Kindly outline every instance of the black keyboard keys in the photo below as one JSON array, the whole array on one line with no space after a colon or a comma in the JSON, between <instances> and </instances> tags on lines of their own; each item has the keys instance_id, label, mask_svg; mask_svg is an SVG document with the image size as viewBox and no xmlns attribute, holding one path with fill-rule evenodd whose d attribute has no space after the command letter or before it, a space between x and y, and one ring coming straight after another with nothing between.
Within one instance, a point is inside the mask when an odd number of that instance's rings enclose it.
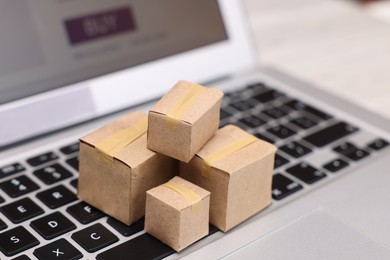
<instances>
[{"instance_id":1,"label":"black keyboard keys","mask_svg":"<svg viewBox=\"0 0 390 260\"><path fill-rule=\"evenodd\" d=\"M75 218L82 224L88 224L104 216L105 214L95 208L84 202L80 202L67 208L67 212L69 213Z\"/></svg>"},{"instance_id":2,"label":"black keyboard keys","mask_svg":"<svg viewBox=\"0 0 390 260\"><path fill-rule=\"evenodd\" d=\"M54 164L52 165L51 165L35 171L32 173L36 176L43 182L49 185L60 181L68 178L72 176L72 174L62 166L59 164Z\"/></svg>"},{"instance_id":3,"label":"black keyboard keys","mask_svg":"<svg viewBox=\"0 0 390 260\"><path fill-rule=\"evenodd\" d=\"M67 163L74 169L78 171L79 164L79 160L77 156L72 158L71 158L67 160L66 159L66 163Z\"/></svg>"},{"instance_id":4,"label":"black keyboard keys","mask_svg":"<svg viewBox=\"0 0 390 260\"><path fill-rule=\"evenodd\" d=\"M76 195L62 185L60 185L42 192L38 193L37 196L43 203L49 207L49 208L54 209L69 203L77 199Z\"/></svg>"},{"instance_id":5,"label":"black keyboard keys","mask_svg":"<svg viewBox=\"0 0 390 260\"><path fill-rule=\"evenodd\" d=\"M30 164L30 165L35 167L49 162L54 160L58 159L58 156L53 152L48 152L31 158L26 161Z\"/></svg>"},{"instance_id":6,"label":"black keyboard keys","mask_svg":"<svg viewBox=\"0 0 390 260\"><path fill-rule=\"evenodd\" d=\"M44 238L48 240L56 237L66 233L76 228L76 226L68 219L62 214L59 212L55 212L53 213L38 219L32 221L30 225Z\"/></svg>"},{"instance_id":7,"label":"black keyboard keys","mask_svg":"<svg viewBox=\"0 0 390 260\"><path fill-rule=\"evenodd\" d=\"M296 100L292 100L288 102L285 105L293 109L298 111L302 111L309 114L309 115L313 115L322 120L327 120L333 118L330 115L316 108L310 106L302 102Z\"/></svg>"},{"instance_id":8,"label":"black keyboard keys","mask_svg":"<svg viewBox=\"0 0 390 260\"><path fill-rule=\"evenodd\" d=\"M175 253L173 249L169 247L147 233L145 233L133 239L123 243L97 255L96 259L101 260L124 259L129 258L129 253L137 259L161 259Z\"/></svg>"},{"instance_id":9,"label":"black keyboard keys","mask_svg":"<svg viewBox=\"0 0 390 260\"><path fill-rule=\"evenodd\" d=\"M289 143L281 147L280 146L280 150L291 156L295 158L299 158L313 151L300 143L294 141L294 142Z\"/></svg>"},{"instance_id":10,"label":"black keyboard keys","mask_svg":"<svg viewBox=\"0 0 390 260\"><path fill-rule=\"evenodd\" d=\"M25 255L21 255L17 257L12 259L13 260L30 260L32 259Z\"/></svg>"},{"instance_id":11,"label":"black keyboard keys","mask_svg":"<svg viewBox=\"0 0 390 260\"><path fill-rule=\"evenodd\" d=\"M251 109L255 106L253 105L248 102L244 100L245 101L238 101L230 104L230 108L231 107L239 111L246 111Z\"/></svg>"},{"instance_id":12,"label":"black keyboard keys","mask_svg":"<svg viewBox=\"0 0 390 260\"><path fill-rule=\"evenodd\" d=\"M0 230L6 229L7 227L6 223L4 221L0 219Z\"/></svg>"},{"instance_id":13,"label":"black keyboard keys","mask_svg":"<svg viewBox=\"0 0 390 260\"><path fill-rule=\"evenodd\" d=\"M106 228L99 223L91 226L75 233L71 237L87 251L91 253L99 250L119 240L119 239Z\"/></svg>"},{"instance_id":14,"label":"black keyboard keys","mask_svg":"<svg viewBox=\"0 0 390 260\"><path fill-rule=\"evenodd\" d=\"M264 103L266 103L278 98L282 96L284 96L284 94L278 91L274 90L270 90L265 92L264 92L257 95L253 96L253 100L254 99L259 102Z\"/></svg>"},{"instance_id":15,"label":"black keyboard keys","mask_svg":"<svg viewBox=\"0 0 390 260\"><path fill-rule=\"evenodd\" d=\"M0 188L10 196L10 197L15 198L33 191L39 189L39 186L32 181L31 179L26 176L23 175L16 178L0 183Z\"/></svg>"},{"instance_id":16,"label":"black keyboard keys","mask_svg":"<svg viewBox=\"0 0 390 260\"><path fill-rule=\"evenodd\" d=\"M346 142L334 148L333 150L337 152L354 161L358 161L368 156L369 154L367 151L360 149L354 145L348 142Z\"/></svg>"},{"instance_id":17,"label":"black keyboard keys","mask_svg":"<svg viewBox=\"0 0 390 260\"><path fill-rule=\"evenodd\" d=\"M12 163L14 164L7 165L0 168L0 179L3 178L7 177L14 174L24 171L26 169L19 163Z\"/></svg>"},{"instance_id":18,"label":"black keyboard keys","mask_svg":"<svg viewBox=\"0 0 390 260\"><path fill-rule=\"evenodd\" d=\"M288 163L290 161L279 154L277 153L275 154L274 169L275 169L284 165Z\"/></svg>"},{"instance_id":19,"label":"black keyboard keys","mask_svg":"<svg viewBox=\"0 0 390 260\"><path fill-rule=\"evenodd\" d=\"M287 169L286 171L293 176L308 184L312 184L327 176L325 174L308 164L303 162L300 163Z\"/></svg>"},{"instance_id":20,"label":"black keyboard keys","mask_svg":"<svg viewBox=\"0 0 390 260\"><path fill-rule=\"evenodd\" d=\"M288 114L286 113L288 112L286 112L281 109L277 107L272 107L274 108L270 108L263 111L263 113L269 117L273 118L274 119L278 119L283 117Z\"/></svg>"},{"instance_id":21,"label":"black keyboard keys","mask_svg":"<svg viewBox=\"0 0 390 260\"><path fill-rule=\"evenodd\" d=\"M268 132L277 137L281 139L285 139L292 136L296 134L296 132L285 126L281 125L273 127L267 129Z\"/></svg>"},{"instance_id":22,"label":"black keyboard keys","mask_svg":"<svg viewBox=\"0 0 390 260\"><path fill-rule=\"evenodd\" d=\"M77 142L63 147L61 148L60 149L60 150L63 154L67 155L78 152L79 150L79 142Z\"/></svg>"},{"instance_id":23,"label":"black keyboard keys","mask_svg":"<svg viewBox=\"0 0 390 260\"><path fill-rule=\"evenodd\" d=\"M69 260L69 259L73 260L80 259L83 257L82 253L73 246L66 240L62 238L58 240L39 248L35 249L33 253L40 260L51 260L55 259L64 260Z\"/></svg>"},{"instance_id":24,"label":"black keyboard keys","mask_svg":"<svg viewBox=\"0 0 390 260\"><path fill-rule=\"evenodd\" d=\"M378 151L388 146L389 144L390 143L386 141L386 140L379 138L377 139L372 142L368 144L368 148L369 147L374 150Z\"/></svg>"},{"instance_id":25,"label":"black keyboard keys","mask_svg":"<svg viewBox=\"0 0 390 260\"><path fill-rule=\"evenodd\" d=\"M1 212L9 219L14 223L20 223L26 220L30 219L43 213L45 212L36 204L30 199L28 198L25 198L3 206L0 209Z\"/></svg>"},{"instance_id":26,"label":"black keyboard keys","mask_svg":"<svg viewBox=\"0 0 390 260\"><path fill-rule=\"evenodd\" d=\"M349 164L345 161L341 159L335 159L323 165L323 168L333 173L338 171L348 166Z\"/></svg>"},{"instance_id":27,"label":"black keyboard keys","mask_svg":"<svg viewBox=\"0 0 390 260\"><path fill-rule=\"evenodd\" d=\"M143 230L144 228L144 218L142 218L129 226L124 224L121 222L111 217L107 219L107 223L124 236L128 237L129 236L133 235Z\"/></svg>"},{"instance_id":28,"label":"black keyboard keys","mask_svg":"<svg viewBox=\"0 0 390 260\"><path fill-rule=\"evenodd\" d=\"M348 124L343 122L339 122L309 135L304 138L304 140L315 146L320 147L322 147L339 139L357 131L359 129Z\"/></svg>"},{"instance_id":29,"label":"black keyboard keys","mask_svg":"<svg viewBox=\"0 0 390 260\"><path fill-rule=\"evenodd\" d=\"M290 124L291 123L297 126L302 129L308 129L318 124L315 121L304 116L302 116L294 119L290 120Z\"/></svg>"},{"instance_id":30,"label":"black keyboard keys","mask_svg":"<svg viewBox=\"0 0 390 260\"><path fill-rule=\"evenodd\" d=\"M270 143L273 144L275 143L275 141L261 133L257 133L253 135L257 136L256 137L262 140Z\"/></svg>"},{"instance_id":31,"label":"black keyboard keys","mask_svg":"<svg viewBox=\"0 0 390 260\"><path fill-rule=\"evenodd\" d=\"M240 119L239 122L250 128L255 128L261 126L261 125L265 124L265 121L255 116L249 116Z\"/></svg>"},{"instance_id":32,"label":"black keyboard keys","mask_svg":"<svg viewBox=\"0 0 390 260\"><path fill-rule=\"evenodd\" d=\"M220 120L222 120L231 116L232 116L231 113L228 112L222 109L220 111Z\"/></svg>"},{"instance_id":33,"label":"black keyboard keys","mask_svg":"<svg viewBox=\"0 0 390 260\"><path fill-rule=\"evenodd\" d=\"M272 195L273 199L278 200L280 200L290 195L303 188L302 185L299 184L281 174L276 174L273 176L272 187Z\"/></svg>"},{"instance_id":34,"label":"black keyboard keys","mask_svg":"<svg viewBox=\"0 0 390 260\"><path fill-rule=\"evenodd\" d=\"M39 244L39 241L32 235L22 226L17 227L12 229L4 232L0 234L0 250L7 256L12 256L28 249L34 246Z\"/></svg>"}]
</instances>

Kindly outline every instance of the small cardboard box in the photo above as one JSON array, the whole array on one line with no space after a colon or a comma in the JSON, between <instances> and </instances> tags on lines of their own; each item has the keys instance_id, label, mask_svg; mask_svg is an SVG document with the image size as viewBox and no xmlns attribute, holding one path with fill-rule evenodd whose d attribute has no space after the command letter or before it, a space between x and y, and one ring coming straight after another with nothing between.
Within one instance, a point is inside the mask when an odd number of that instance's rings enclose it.
<instances>
[{"instance_id":1,"label":"small cardboard box","mask_svg":"<svg viewBox=\"0 0 390 260\"><path fill-rule=\"evenodd\" d=\"M147 191L146 200L145 231L171 247L177 251L180 251L196 241L207 235L209 231L209 214L210 192L203 189L179 177L175 177L169 182Z\"/></svg>"},{"instance_id":2,"label":"small cardboard box","mask_svg":"<svg viewBox=\"0 0 390 260\"><path fill-rule=\"evenodd\" d=\"M276 149L273 145L263 141L247 133L243 130L233 125L229 125L220 129L213 137L197 154L188 164L184 163L180 163L180 176L197 185L198 185L211 192L210 211L210 222L223 231L227 231L266 207L271 203L271 191L274 160Z\"/></svg>"},{"instance_id":3,"label":"small cardboard box","mask_svg":"<svg viewBox=\"0 0 390 260\"><path fill-rule=\"evenodd\" d=\"M220 90L213 88L208 88L192 83L185 81L180 81L149 111L148 140L148 148L152 150L177 159L181 161L188 162L196 153L212 136L219 127L220 109L223 94Z\"/></svg>"},{"instance_id":4,"label":"small cardboard box","mask_svg":"<svg viewBox=\"0 0 390 260\"><path fill-rule=\"evenodd\" d=\"M146 143L147 115L141 112L135 112L124 116L80 139L80 158L79 169L80 173L78 183L78 194L79 198L124 223L129 225L144 216L145 207L146 191L167 181L177 174L178 163L173 159L146 149Z\"/></svg>"}]
</instances>

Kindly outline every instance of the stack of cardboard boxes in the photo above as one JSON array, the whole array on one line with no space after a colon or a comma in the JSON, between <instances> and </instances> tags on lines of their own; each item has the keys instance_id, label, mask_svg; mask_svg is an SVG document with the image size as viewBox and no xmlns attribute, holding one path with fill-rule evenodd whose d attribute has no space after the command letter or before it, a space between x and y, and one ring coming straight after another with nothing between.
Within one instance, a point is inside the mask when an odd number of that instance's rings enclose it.
<instances>
[{"instance_id":1,"label":"stack of cardboard boxes","mask_svg":"<svg viewBox=\"0 0 390 260\"><path fill-rule=\"evenodd\" d=\"M221 103L223 95L221 91L180 80L151 110L148 116L141 112L134 112L115 121L80 139L80 172L78 194L80 198L97 208L128 225L133 223L145 215L145 231L159 239L174 249L179 251L208 234L208 226L209 222L223 231L227 231L271 204L271 187L274 158L276 147L259 139L230 124L218 130Z\"/></svg>"}]
</instances>

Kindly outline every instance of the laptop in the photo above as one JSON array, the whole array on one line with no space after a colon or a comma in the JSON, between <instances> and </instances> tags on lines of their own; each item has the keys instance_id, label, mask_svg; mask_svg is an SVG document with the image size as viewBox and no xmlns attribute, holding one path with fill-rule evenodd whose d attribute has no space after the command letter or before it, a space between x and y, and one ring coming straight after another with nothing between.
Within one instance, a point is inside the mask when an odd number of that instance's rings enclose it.
<instances>
[{"instance_id":1,"label":"laptop","mask_svg":"<svg viewBox=\"0 0 390 260\"><path fill-rule=\"evenodd\" d=\"M279 71L259 64L242 3L238 0L200 0L196 1L168 0L155 2L122 0L102 1L75 1L69 0L45 1L1 0L0 6L0 104L0 259L276 259L390 259L389 159L390 121ZM217 87L225 92L221 113L221 125L234 124L278 147L272 186L273 204L225 234L212 226L208 236L178 253L143 231L143 219L128 227L77 198L78 138L94 130L124 113L139 109L145 111L175 83L181 79Z\"/></svg>"}]
</instances>

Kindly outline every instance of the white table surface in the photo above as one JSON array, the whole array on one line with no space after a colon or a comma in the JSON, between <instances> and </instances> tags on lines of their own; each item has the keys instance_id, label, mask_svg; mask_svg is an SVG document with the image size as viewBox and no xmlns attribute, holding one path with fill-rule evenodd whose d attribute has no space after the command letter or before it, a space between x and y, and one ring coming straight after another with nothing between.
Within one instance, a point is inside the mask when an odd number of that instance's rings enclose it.
<instances>
[{"instance_id":1,"label":"white table surface","mask_svg":"<svg viewBox=\"0 0 390 260\"><path fill-rule=\"evenodd\" d=\"M385 116L390 120L390 23L373 16L372 8L355 5L352 1L328 0L245 0L248 9L250 21L259 50L260 59L262 63L279 68L297 77L313 83L319 87L324 88L371 110ZM390 8L389 3L386 8Z\"/></svg>"}]
</instances>

